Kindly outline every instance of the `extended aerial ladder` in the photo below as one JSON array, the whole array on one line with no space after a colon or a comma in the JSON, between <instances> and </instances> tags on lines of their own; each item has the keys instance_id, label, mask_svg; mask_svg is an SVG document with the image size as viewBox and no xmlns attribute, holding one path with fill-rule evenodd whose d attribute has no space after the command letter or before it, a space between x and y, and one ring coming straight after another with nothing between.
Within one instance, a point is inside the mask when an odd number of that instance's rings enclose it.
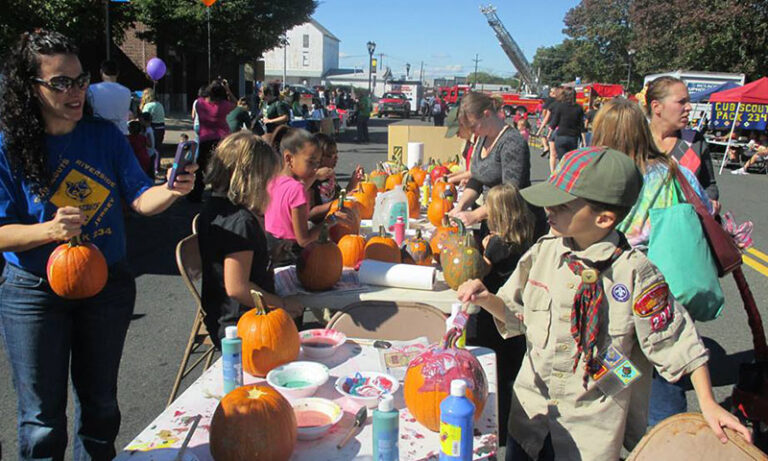
<instances>
[{"instance_id":1,"label":"extended aerial ladder","mask_svg":"<svg viewBox=\"0 0 768 461\"><path fill-rule=\"evenodd\" d=\"M534 75L530 65L519 46L514 40L496 14L496 8L491 4L480 7L480 11L485 15L490 26L494 31L499 41L500 45L517 70L521 78L528 88L530 92L538 94L539 90L538 82Z\"/></svg>"}]
</instances>

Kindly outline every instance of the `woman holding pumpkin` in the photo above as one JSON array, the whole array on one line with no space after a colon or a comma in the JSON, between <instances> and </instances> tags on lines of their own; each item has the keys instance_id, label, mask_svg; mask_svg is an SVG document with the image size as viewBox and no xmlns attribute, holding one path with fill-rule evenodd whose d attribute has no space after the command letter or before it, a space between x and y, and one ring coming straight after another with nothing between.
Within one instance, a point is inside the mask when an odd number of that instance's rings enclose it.
<instances>
[{"instance_id":1,"label":"woman holding pumpkin","mask_svg":"<svg viewBox=\"0 0 768 461\"><path fill-rule=\"evenodd\" d=\"M257 215L263 213L269 198L266 192L266 185L279 170L280 162L270 145L252 133L246 131L229 135L220 142L211 158L205 180L212 188L211 198L204 202L198 225L199 244L203 268L202 287L202 304L206 313L205 322L213 343L219 348L227 326L236 325L241 315L254 306L250 290L260 291L267 305L282 307L294 317L300 316L304 310L297 303L287 301L274 294L274 275L267 247L267 239Z\"/></svg>"},{"instance_id":2,"label":"woman holding pumpkin","mask_svg":"<svg viewBox=\"0 0 768 461\"><path fill-rule=\"evenodd\" d=\"M6 59L0 91L0 247L7 262L0 285L0 326L11 365L19 410L19 459L64 459L67 442L66 410L68 381L71 373L76 407L74 459L112 459L115 455L114 441L121 423L116 394L119 362L135 299L135 283L126 261L126 241L121 201L144 216L160 213L192 189L196 165L190 165L171 186L154 186L139 165L124 135L111 123L82 117L89 77L82 69L75 44L61 34L44 30L24 34ZM76 237L94 244L102 251L109 269L105 287L95 296L77 300L61 298L51 290L46 273L46 262L56 244ZM52 279L63 274L48 274Z\"/></svg>"}]
</instances>

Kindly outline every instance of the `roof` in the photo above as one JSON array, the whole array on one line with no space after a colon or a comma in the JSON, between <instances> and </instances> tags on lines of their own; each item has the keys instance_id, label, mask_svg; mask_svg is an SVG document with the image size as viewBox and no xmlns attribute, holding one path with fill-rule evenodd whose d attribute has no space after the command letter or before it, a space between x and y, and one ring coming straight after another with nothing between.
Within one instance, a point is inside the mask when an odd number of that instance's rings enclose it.
<instances>
[{"instance_id":1,"label":"roof","mask_svg":"<svg viewBox=\"0 0 768 461\"><path fill-rule=\"evenodd\" d=\"M309 22L319 30L324 35L330 38L339 42L341 41L340 39L333 34L326 28L323 26L313 18L312 19L311 17Z\"/></svg>"},{"instance_id":2,"label":"roof","mask_svg":"<svg viewBox=\"0 0 768 461\"><path fill-rule=\"evenodd\" d=\"M743 86L715 93L710 96L710 102L733 102L757 104L768 104L768 77L764 77L760 79L747 84Z\"/></svg>"}]
</instances>

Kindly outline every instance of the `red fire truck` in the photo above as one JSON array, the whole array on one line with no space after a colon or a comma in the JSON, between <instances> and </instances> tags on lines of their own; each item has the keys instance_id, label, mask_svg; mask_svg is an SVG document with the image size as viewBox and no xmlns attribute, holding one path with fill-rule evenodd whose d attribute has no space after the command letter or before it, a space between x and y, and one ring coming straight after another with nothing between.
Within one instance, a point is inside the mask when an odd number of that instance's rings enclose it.
<instances>
[{"instance_id":1,"label":"red fire truck","mask_svg":"<svg viewBox=\"0 0 768 461\"><path fill-rule=\"evenodd\" d=\"M585 111L589 110L592 103L596 98L606 99L610 99L614 97L625 95L624 87L620 84L609 84L591 83L589 84L583 84L575 85L576 97L577 104L581 105Z\"/></svg>"},{"instance_id":2,"label":"red fire truck","mask_svg":"<svg viewBox=\"0 0 768 461\"><path fill-rule=\"evenodd\" d=\"M502 97L504 113L508 116L512 116L517 108L522 107L530 114L539 113L543 100L537 97L521 95L520 93L501 91L489 91L485 90L481 91L493 97ZM451 106L458 104L458 103L466 92L470 91L470 86L466 85L456 85L449 87L439 87L440 96Z\"/></svg>"}]
</instances>

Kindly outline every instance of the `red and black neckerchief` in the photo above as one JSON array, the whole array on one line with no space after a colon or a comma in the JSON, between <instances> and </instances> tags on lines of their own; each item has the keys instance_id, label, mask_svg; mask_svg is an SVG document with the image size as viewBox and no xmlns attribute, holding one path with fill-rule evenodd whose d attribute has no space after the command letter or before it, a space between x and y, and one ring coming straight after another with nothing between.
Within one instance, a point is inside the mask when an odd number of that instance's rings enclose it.
<instances>
[{"instance_id":1,"label":"red and black neckerchief","mask_svg":"<svg viewBox=\"0 0 768 461\"><path fill-rule=\"evenodd\" d=\"M592 267L587 267L570 252L563 255L562 261L566 263L574 274L581 277L581 282L576 292L570 318L571 326L571 333L577 345L577 352L574 359L573 371L575 372L580 358L583 353L585 365L584 384L586 388L593 364L594 350L596 348L599 331L600 309L604 296L604 292L601 273L612 265L630 246L623 233L619 233L619 242L613 254L606 260L594 263Z\"/></svg>"}]
</instances>

